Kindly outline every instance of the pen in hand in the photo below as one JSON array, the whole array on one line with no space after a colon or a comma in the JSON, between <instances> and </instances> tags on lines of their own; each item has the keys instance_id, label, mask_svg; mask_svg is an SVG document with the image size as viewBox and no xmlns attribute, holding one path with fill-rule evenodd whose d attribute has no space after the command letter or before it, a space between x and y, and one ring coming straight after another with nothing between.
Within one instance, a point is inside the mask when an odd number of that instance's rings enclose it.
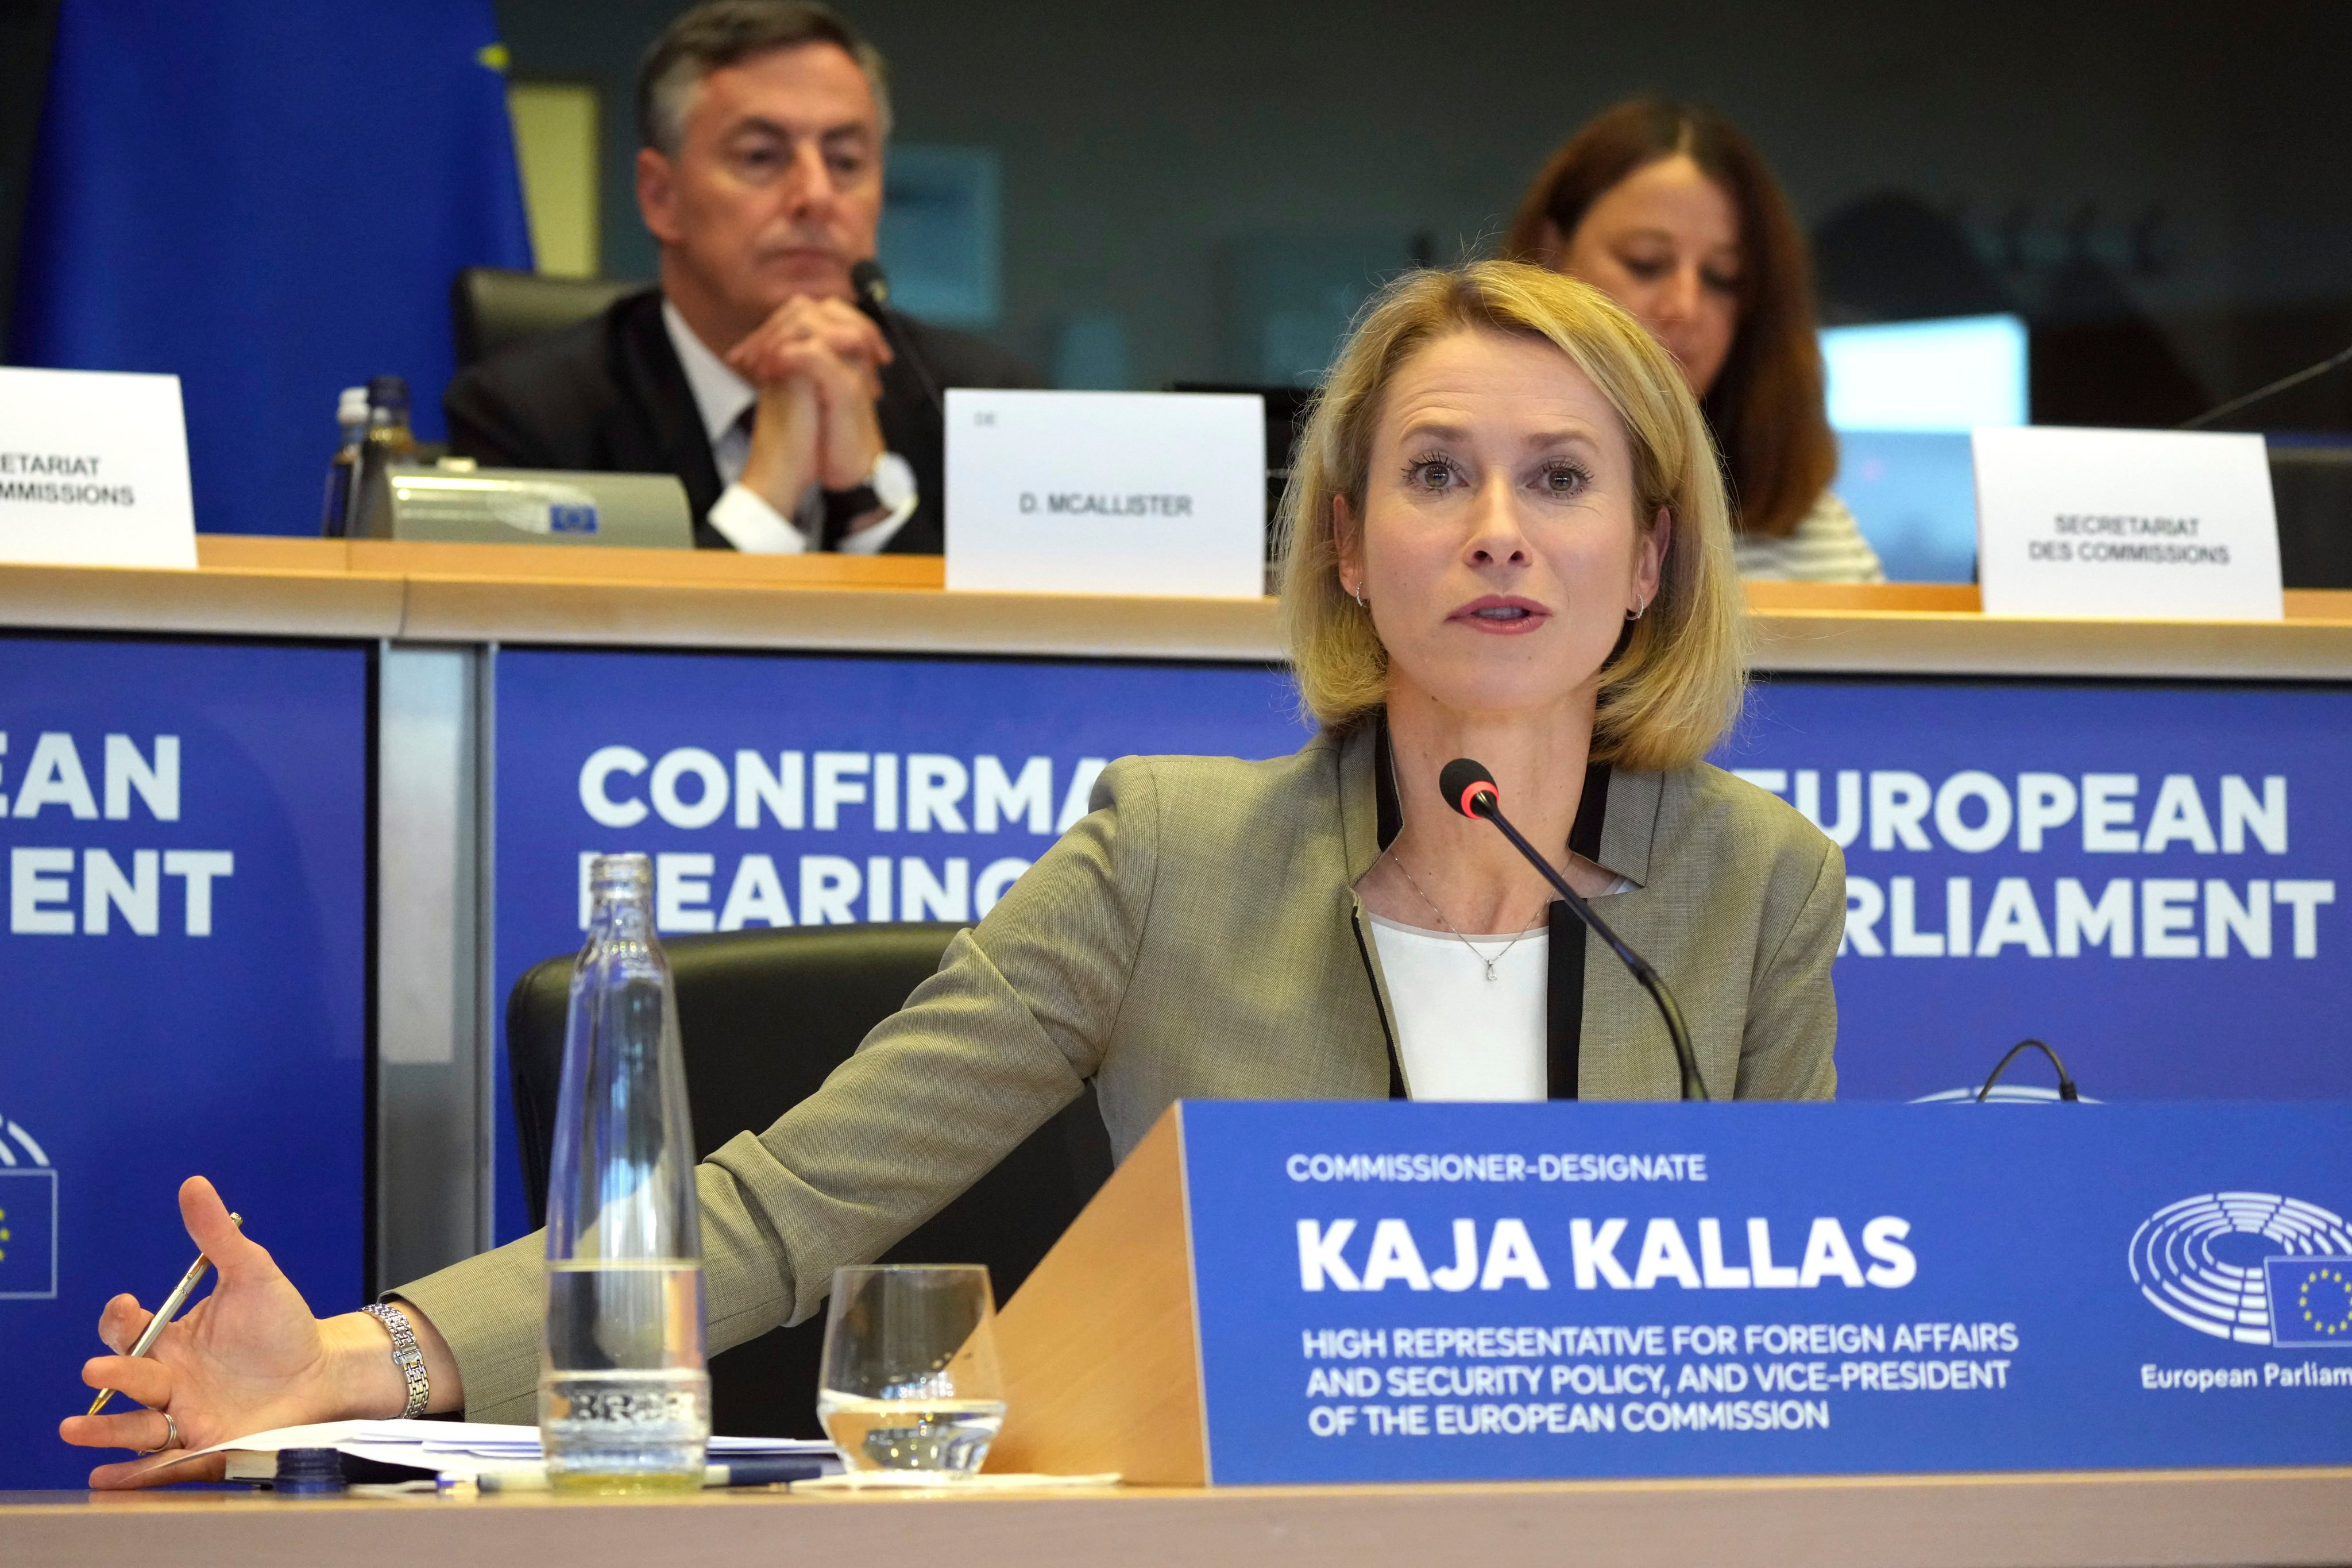
<instances>
[{"instance_id":1,"label":"pen in hand","mask_svg":"<svg viewBox=\"0 0 2352 1568\"><path fill-rule=\"evenodd\" d=\"M173 1319L201 1279L209 1264L208 1257L200 1252L177 1285L159 1307L128 1353L132 1358L145 1356L162 1331ZM86 1414L93 1416L99 1414L114 1395L113 1389L100 1389ZM231 1223L241 1226L241 1215L232 1213L229 1216Z\"/></svg>"}]
</instances>

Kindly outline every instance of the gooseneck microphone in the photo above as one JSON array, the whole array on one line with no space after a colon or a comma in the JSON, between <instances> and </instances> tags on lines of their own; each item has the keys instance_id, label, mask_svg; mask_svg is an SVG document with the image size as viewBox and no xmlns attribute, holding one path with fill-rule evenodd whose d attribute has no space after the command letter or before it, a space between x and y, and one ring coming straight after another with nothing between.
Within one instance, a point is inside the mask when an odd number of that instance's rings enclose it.
<instances>
[{"instance_id":1,"label":"gooseneck microphone","mask_svg":"<svg viewBox=\"0 0 2352 1568\"><path fill-rule=\"evenodd\" d=\"M2176 426L2179 430L2197 430L2253 405L2352 363L2352 347L2347 347L2326 358L2242 395L2231 399Z\"/></svg>"},{"instance_id":2,"label":"gooseneck microphone","mask_svg":"<svg viewBox=\"0 0 2352 1568\"><path fill-rule=\"evenodd\" d=\"M1976 1103L1985 1102L2011 1065L2020 1054L2031 1047L2037 1049L2049 1060L2056 1074L2059 1098L2063 1102L2080 1102L2079 1089L2054 1049L2039 1038L2028 1038L2020 1041L2006 1053L1973 1098Z\"/></svg>"},{"instance_id":3,"label":"gooseneck microphone","mask_svg":"<svg viewBox=\"0 0 2352 1568\"><path fill-rule=\"evenodd\" d=\"M1625 943L1499 810L1499 790L1490 771L1475 760L1459 757L1443 768L1438 786L1448 804L1464 816L1490 821L1546 880L1588 928L1604 942L1652 998L1669 1033L1678 1062L1683 1100L1712 1100L1699 1070L1685 1022L1669 990L1651 964Z\"/></svg>"},{"instance_id":4,"label":"gooseneck microphone","mask_svg":"<svg viewBox=\"0 0 2352 1568\"><path fill-rule=\"evenodd\" d=\"M887 308L889 287L886 274L877 262L869 258L853 265L850 275L856 307L878 325L897 355L908 366L929 403L944 421L943 395L935 376L905 329L902 318Z\"/></svg>"}]
</instances>

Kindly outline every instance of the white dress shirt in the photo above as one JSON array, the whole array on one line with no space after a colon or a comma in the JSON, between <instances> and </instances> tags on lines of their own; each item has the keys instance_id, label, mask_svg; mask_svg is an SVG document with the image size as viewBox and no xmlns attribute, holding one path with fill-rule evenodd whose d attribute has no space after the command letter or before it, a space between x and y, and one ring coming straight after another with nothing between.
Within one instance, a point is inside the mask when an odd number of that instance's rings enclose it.
<instances>
[{"instance_id":1,"label":"white dress shirt","mask_svg":"<svg viewBox=\"0 0 2352 1568\"><path fill-rule=\"evenodd\" d=\"M811 551L820 535L824 511L823 491L814 481L805 489L789 520L739 481L749 457L750 435L741 416L757 402L758 391L702 342L670 301L663 300L664 324L695 400L718 472L728 487L708 514L710 525L740 551L749 553L794 553ZM878 553L913 513L916 492L912 468L897 454L885 451L882 466L896 465L904 482L904 498L884 520L841 539L841 553Z\"/></svg>"}]
</instances>

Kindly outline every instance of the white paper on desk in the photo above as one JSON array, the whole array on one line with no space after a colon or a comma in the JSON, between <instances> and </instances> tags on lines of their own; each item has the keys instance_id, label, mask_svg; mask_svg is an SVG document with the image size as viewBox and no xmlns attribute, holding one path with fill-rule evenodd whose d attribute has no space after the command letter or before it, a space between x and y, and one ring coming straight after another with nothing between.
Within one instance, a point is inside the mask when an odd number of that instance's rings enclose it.
<instances>
[{"instance_id":1,"label":"white paper on desk","mask_svg":"<svg viewBox=\"0 0 2352 1568\"><path fill-rule=\"evenodd\" d=\"M2282 566L2265 445L2260 435L2029 426L1975 429L1970 438L1978 501L1979 572L1985 612L1992 615L2273 621L2283 618Z\"/></svg>"},{"instance_id":2,"label":"white paper on desk","mask_svg":"<svg viewBox=\"0 0 2352 1568\"><path fill-rule=\"evenodd\" d=\"M493 1471L535 1468L544 1462L540 1432L531 1426L400 1419L344 1421L292 1426L247 1435L182 1456L173 1463L215 1452L270 1452L300 1447L333 1447L345 1454L376 1462L471 1478ZM837 1449L824 1441L714 1436L707 1450L712 1463L733 1458L804 1456L838 1458Z\"/></svg>"},{"instance_id":3,"label":"white paper on desk","mask_svg":"<svg viewBox=\"0 0 2352 1568\"><path fill-rule=\"evenodd\" d=\"M0 561L27 563L194 569L197 563L181 387L177 376L0 367Z\"/></svg>"}]
</instances>

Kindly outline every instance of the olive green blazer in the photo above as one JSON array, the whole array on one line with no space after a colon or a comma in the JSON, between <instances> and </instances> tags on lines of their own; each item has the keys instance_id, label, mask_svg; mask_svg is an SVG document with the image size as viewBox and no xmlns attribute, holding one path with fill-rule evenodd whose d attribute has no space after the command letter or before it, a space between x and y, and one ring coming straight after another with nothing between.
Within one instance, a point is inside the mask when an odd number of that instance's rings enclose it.
<instances>
[{"instance_id":1,"label":"olive green blazer","mask_svg":"<svg viewBox=\"0 0 2352 1568\"><path fill-rule=\"evenodd\" d=\"M709 1345L714 1352L816 1311L836 1267L872 1259L956 1196L1094 1079L1114 1151L1122 1157L1176 1099L1384 1098L1391 1087L1386 999L1353 887L1381 852L1373 773L1380 736L1367 728L1318 738L1292 757L1264 763L1192 757L1126 758L1100 775L1090 813L1028 870L975 929L957 934L936 973L811 1097L762 1131L738 1134L698 1168ZM1612 773L1598 860L1633 884L1604 904L1613 928L1660 971L1681 1005L1706 1081L1717 1096L1815 1100L1833 1094L1835 1009L1830 970L1845 914L1843 859L1835 846L1778 798L1703 763L1669 773ZM425 1311L456 1352L471 1419L532 1421L543 1309L541 1236L533 1235L393 1292ZM1674 1099L1680 1089L1674 1051L1646 994L1596 942L1586 962L1578 1092L1586 1099Z\"/></svg>"}]
</instances>

